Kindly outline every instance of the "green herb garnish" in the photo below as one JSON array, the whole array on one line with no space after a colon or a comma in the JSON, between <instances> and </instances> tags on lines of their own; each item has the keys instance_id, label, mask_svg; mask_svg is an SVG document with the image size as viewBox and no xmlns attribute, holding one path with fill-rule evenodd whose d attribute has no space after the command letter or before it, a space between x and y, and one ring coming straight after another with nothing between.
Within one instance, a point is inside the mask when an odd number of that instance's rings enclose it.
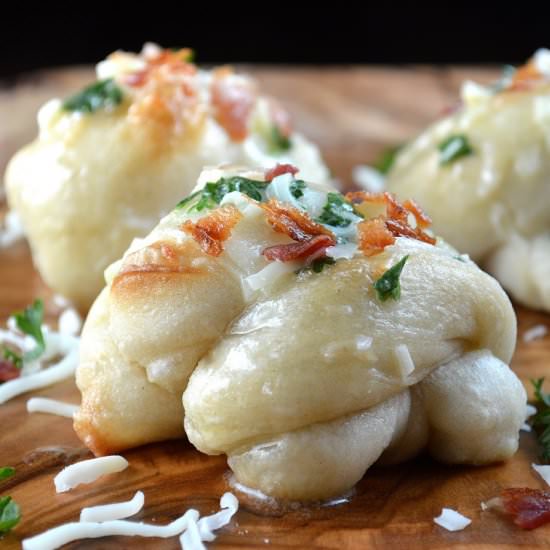
<instances>
[{"instance_id":1,"label":"green herb garnish","mask_svg":"<svg viewBox=\"0 0 550 550\"><path fill-rule=\"evenodd\" d=\"M350 225L357 214L352 204L345 199L341 194L332 192L327 194L327 202L323 208L321 215L317 219L318 222L336 227L346 227Z\"/></svg>"},{"instance_id":2,"label":"green herb garnish","mask_svg":"<svg viewBox=\"0 0 550 550\"><path fill-rule=\"evenodd\" d=\"M542 448L541 457L548 462L550 459L550 394L543 392L542 388L545 378L538 378L540 379L531 380L532 385L534 386L535 404L537 411L536 415L531 420L531 424L536 431L539 444Z\"/></svg>"},{"instance_id":3,"label":"green herb garnish","mask_svg":"<svg viewBox=\"0 0 550 550\"><path fill-rule=\"evenodd\" d=\"M374 162L372 166L379 172L383 174L387 174L392 167L396 159L397 155L404 145L399 145L387 149L383 151L380 155Z\"/></svg>"},{"instance_id":4,"label":"green herb garnish","mask_svg":"<svg viewBox=\"0 0 550 550\"><path fill-rule=\"evenodd\" d=\"M373 285L377 293L378 297L381 301L385 301L390 298L394 300L399 300L401 293L400 276L404 266L408 258L407 254L396 264L387 270Z\"/></svg>"},{"instance_id":5,"label":"green herb garnish","mask_svg":"<svg viewBox=\"0 0 550 550\"><path fill-rule=\"evenodd\" d=\"M63 102L62 109L66 111L77 111L85 113L92 113L100 109L114 107L121 103L123 99L123 92L112 79L107 79L90 84L80 92L70 97Z\"/></svg>"},{"instance_id":6,"label":"green herb garnish","mask_svg":"<svg viewBox=\"0 0 550 550\"><path fill-rule=\"evenodd\" d=\"M248 179L240 176L234 176L227 178L223 177L216 182L209 182L201 189L180 202L176 208L181 209L192 204L191 208L197 211L201 211L207 208L214 208L219 205L226 194L237 191L245 194L255 200L262 201L263 197L263 192L270 182L265 182Z\"/></svg>"},{"instance_id":7,"label":"green herb garnish","mask_svg":"<svg viewBox=\"0 0 550 550\"><path fill-rule=\"evenodd\" d=\"M12 467L1 467L0 470L0 480L3 480L13 476L15 473L15 469Z\"/></svg>"},{"instance_id":8,"label":"green herb garnish","mask_svg":"<svg viewBox=\"0 0 550 550\"><path fill-rule=\"evenodd\" d=\"M308 272L321 273L326 266L333 265L336 263L335 259L331 257L326 256L324 257L316 259L308 265L296 271L296 274L299 274Z\"/></svg>"},{"instance_id":9,"label":"green herb garnish","mask_svg":"<svg viewBox=\"0 0 550 550\"><path fill-rule=\"evenodd\" d=\"M268 138L268 147L270 152L274 154L281 153L290 150L292 146L292 143L290 139L284 135L276 125L273 125L269 133Z\"/></svg>"},{"instance_id":10,"label":"green herb garnish","mask_svg":"<svg viewBox=\"0 0 550 550\"><path fill-rule=\"evenodd\" d=\"M38 358L45 350L45 343L42 331L43 313L43 301L37 298L32 305L27 307L23 311L14 313L13 316L15 319L17 327L24 333L32 337L36 343L36 347L32 350L24 354L23 360L33 360Z\"/></svg>"},{"instance_id":11,"label":"green herb garnish","mask_svg":"<svg viewBox=\"0 0 550 550\"><path fill-rule=\"evenodd\" d=\"M15 503L10 496L0 497L0 535L8 532L19 523L21 516L20 509L16 502Z\"/></svg>"},{"instance_id":12,"label":"green herb garnish","mask_svg":"<svg viewBox=\"0 0 550 550\"><path fill-rule=\"evenodd\" d=\"M306 187L305 181L301 180L293 180L289 187L290 192L294 198L298 199L304 195L303 191Z\"/></svg>"},{"instance_id":13,"label":"green herb garnish","mask_svg":"<svg viewBox=\"0 0 550 550\"><path fill-rule=\"evenodd\" d=\"M3 351L3 355L4 359L5 359L13 364L16 368L21 369L23 365L23 357L12 350L6 347L4 347Z\"/></svg>"},{"instance_id":14,"label":"green herb garnish","mask_svg":"<svg viewBox=\"0 0 550 550\"><path fill-rule=\"evenodd\" d=\"M438 148L440 152L440 165L447 165L461 157L471 155L474 151L465 135L459 134L451 136L439 144Z\"/></svg>"}]
</instances>

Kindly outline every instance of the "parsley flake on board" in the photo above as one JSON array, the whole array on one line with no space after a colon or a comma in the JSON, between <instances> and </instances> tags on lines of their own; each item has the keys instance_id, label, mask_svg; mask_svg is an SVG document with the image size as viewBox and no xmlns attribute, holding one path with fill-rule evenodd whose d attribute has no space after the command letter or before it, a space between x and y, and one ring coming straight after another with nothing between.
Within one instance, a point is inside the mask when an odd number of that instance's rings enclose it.
<instances>
[{"instance_id":1,"label":"parsley flake on board","mask_svg":"<svg viewBox=\"0 0 550 550\"><path fill-rule=\"evenodd\" d=\"M400 276L404 266L409 256L406 255L397 263L386 271L373 285L377 293L378 297L381 301L385 301L390 298L394 300L399 300L401 293Z\"/></svg>"},{"instance_id":2,"label":"parsley flake on board","mask_svg":"<svg viewBox=\"0 0 550 550\"><path fill-rule=\"evenodd\" d=\"M14 313L13 316L20 331L27 335L31 336L36 341L36 347L32 350L24 354L23 360L33 360L38 358L45 350L45 341L42 331L43 313L44 309L42 300L36 299L32 305L27 307L23 311Z\"/></svg>"},{"instance_id":3,"label":"parsley flake on board","mask_svg":"<svg viewBox=\"0 0 550 550\"><path fill-rule=\"evenodd\" d=\"M0 497L0 534L4 534L8 532L19 523L21 516L20 509L17 503L9 496Z\"/></svg>"},{"instance_id":4,"label":"parsley flake on board","mask_svg":"<svg viewBox=\"0 0 550 550\"><path fill-rule=\"evenodd\" d=\"M201 189L192 194L178 203L177 209L188 207L197 211L201 211L207 208L214 208L219 205L226 194L237 191L246 195L259 202L263 200L263 192L270 182L265 182L248 179L240 176L227 177L222 177L216 182L209 182Z\"/></svg>"},{"instance_id":5,"label":"parsley flake on board","mask_svg":"<svg viewBox=\"0 0 550 550\"><path fill-rule=\"evenodd\" d=\"M461 157L471 155L474 151L469 142L467 136L461 134L457 134L449 137L438 145L438 148L440 152L440 165L446 165L451 163Z\"/></svg>"},{"instance_id":6,"label":"parsley flake on board","mask_svg":"<svg viewBox=\"0 0 550 550\"><path fill-rule=\"evenodd\" d=\"M542 388L545 378L530 380L534 388L534 392L535 400L534 404L537 408L537 412L530 421L537 434L537 439L542 449L540 454L544 460L550 461L550 394L543 392Z\"/></svg>"},{"instance_id":7,"label":"parsley flake on board","mask_svg":"<svg viewBox=\"0 0 550 550\"><path fill-rule=\"evenodd\" d=\"M0 470L0 481L6 479L13 476L15 473L15 469L12 467L1 467Z\"/></svg>"},{"instance_id":8,"label":"parsley flake on board","mask_svg":"<svg viewBox=\"0 0 550 550\"><path fill-rule=\"evenodd\" d=\"M327 201L320 216L318 217L316 221L328 225L338 227L348 227L352 222L354 217L358 216L352 204L345 199L342 195L338 193L331 192L327 194Z\"/></svg>"},{"instance_id":9,"label":"parsley flake on board","mask_svg":"<svg viewBox=\"0 0 550 550\"><path fill-rule=\"evenodd\" d=\"M121 103L123 99L123 92L112 79L98 81L88 86L78 93L65 100L62 105L62 109L66 111L74 111L86 113L92 113L100 109L114 107Z\"/></svg>"}]
</instances>

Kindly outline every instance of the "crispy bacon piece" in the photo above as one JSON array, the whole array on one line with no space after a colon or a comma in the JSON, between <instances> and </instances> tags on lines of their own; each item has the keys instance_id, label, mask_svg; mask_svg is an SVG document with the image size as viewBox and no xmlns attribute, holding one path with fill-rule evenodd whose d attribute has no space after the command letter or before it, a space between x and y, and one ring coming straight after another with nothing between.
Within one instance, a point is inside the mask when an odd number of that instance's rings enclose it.
<instances>
[{"instance_id":1,"label":"crispy bacon piece","mask_svg":"<svg viewBox=\"0 0 550 550\"><path fill-rule=\"evenodd\" d=\"M0 383L2 383L19 377L21 372L20 369L15 366L11 361L0 359Z\"/></svg>"},{"instance_id":2,"label":"crispy bacon piece","mask_svg":"<svg viewBox=\"0 0 550 550\"><path fill-rule=\"evenodd\" d=\"M306 258L308 263L325 255L327 248L336 244L336 238L328 229L312 220L307 213L290 206L283 205L274 199L272 199L266 203L260 205L266 213L268 222L276 232L282 233L287 235L298 242L272 246L265 249L261 252L267 260L272 261L276 260L285 262L293 260Z\"/></svg>"},{"instance_id":3,"label":"crispy bacon piece","mask_svg":"<svg viewBox=\"0 0 550 550\"><path fill-rule=\"evenodd\" d=\"M281 164L277 163L273 168L269 169L265 172L265 180L270 182L276 177L288 173L295 175L300 170L294 166L290 164Z\"/></svg>"},{"instance_id":4,"label":"crispy bacon piece","mask_svg":"<svg viewBox=\"0 0 550 550\"><path fill-rule=\"evenodd\" d=\"M392 245L395 241L395 237L390 230L386 227L386 223L382 217L372 219L363 221L358 226L358 235L359 239L358 246L365 256L371 256L382 252L386 246Z\"/></svg>"},{"instance_id":5,"label":"crispy bacon piece","mask_svg":"<svg viewBox=\"0 0 550 550\"><path fill-rule=\"evenodd\" d=\"M306 259L308 264L317 259L326 255L326 248L334 245L334 239L327 235L318 235L304 241L280 245L275 245L267 248L262 251L263 256L269 261L274 261L276 260L284 262L300 259Z\"/></svg>"},{"instance_id":6,"label":"crispy bacon piece","mask_svg":"<svg viewBox=\"0 0 550 550\"><path fill-rule=\"evenodd\" d=\"M500 504L504 512L512 517L515 524L524 529L533 529L550 522L550 492L528 488L509 488L502 491L500 497Z\"/></svg>"},{"instance_id":7,"label":"crispy bacon piece","mask_svg":"<svg viewBox=\"0 0 550 550\"><path fill-rule=\"evenodd\" d=\"M300 242L306 241L317 235L329 235L336 242L333 233L322 225L312 220L310 216L305 212L293 207L285 205L274 199L270 199L268 202L259 205L265 210L268 222L276 232L286 234L294 240Z\"/></svg>"},{"instance_id":8,"label":"crispy bacon piece","mask_svg":"<svg viewBox=\"0 0 550 550\"><path fill-rule=\"evenodd\" d=\"M195 223L188 219L181 227L182 230L190 235L199 245L205 253L214 256L218 256L224 251L223 242L229 238L232 230L242 217L238 209L231 205L226 205L213 211Z\"/></svg>"},{"instance_id":9,"label":"crispy bacon piece","mask_svg":"<svg viewBox=\"0 0 550 550\"><path fill-rule=\"evenodd\" d=\"M428 228L431 225L432 221L431 219L416 202L412 199L407 199L403 204L404 208L414 215L417 225L422 229Z\"/></svg>"},{"instance_id":10,"label":"crispy bacon piece","mask_svg":"<svg viewBox=\"0 0 550 550\"><path fill-rule=\"evenodd\" d=\"M241 79L234 79L224 76L220 77L215 75L214 79L211 86L211 99L214 110L215 117L218 122L224 129L233 141L239 142L245 140L248 134L248 121L256 100L256 94L251 84L245 80Z\"/></svg>"},{"instance_id":11,"label":"crispy bacon piece","mask_svg":"<svg viewBox=\"0 0 550 550\"><path fill-rule=\"evenodd\" d=\"M412 200L407 200L403 205L398 202L394 195L387 192L379 193L371 193L364 191L346 193L346 198L356 204L366 203L386 204L386 215L375 218L381 221L377 223L368 223L374 220L368 220L360 224L360 249L367 255L373 255L383 250L382 243L386 242L385 247L395 241L390 239L389 234L395 237L402 236L422 241L432 245L436 243L436 239L422 231L431 225L431 219L425 214L417 203ZM409 214L414 215L416 222L416 227L411 227L408 220ZM366 232L370 230L375 233L369 237ZM387 231L383 229L382 223Z\"/></svg>"}]
</instances>

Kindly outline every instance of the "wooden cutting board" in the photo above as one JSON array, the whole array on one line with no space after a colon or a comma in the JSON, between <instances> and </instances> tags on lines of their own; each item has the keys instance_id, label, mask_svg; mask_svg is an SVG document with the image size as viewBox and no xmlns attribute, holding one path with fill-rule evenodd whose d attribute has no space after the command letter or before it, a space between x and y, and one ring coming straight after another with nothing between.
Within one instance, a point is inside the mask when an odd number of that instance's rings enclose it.
<instances>
[{"instance_id":1,"label":"wooden cutting board","mask_svg":"<svg viewBox=\"0 0 550 550\"><path fill-rule=\"evenodd\" d=\"M505 486L544 487L529 465L538 458L534 436L522 432L520 450L508 463L479 468L440 465L425 457L391 468L371 468L348 503L330 507L297 509L285 512L259 509L254 503L241 499L241 508L230 526L223 529L211 547L235 548L239 546L277 548L500 548L514 545L540 549L550 545L550 525L534 531L523 531L492 513L480 511L480 502L493 497ZM89 455L72 431L70 420L52 416L26 413L26 395L0 406L0 465L16 466L17 475L1 484L0 494L10 494L22 507L23 521L0 544L5 550L19 548L19 541L54 526L77 519L81 507L128 499L140 488L145 494L146 506L136 519L164 525L192 506L206 514L218 509L218 499L227 488L225 458L202 455L185 441L156 444L124 453L131 465L126 471L61 495L54 493L53 476L66 464ZM325 68L279 68L245 67L259 78L264 88L282 100L294 116L296 126L320 145L329 165L345 187L350 185L351 169L355 164L372 160L384 147L407 140L456 100L457 87L466 76L487 82L497 72L471 68L437 70L425 67L395 69L348 67ZM35 109L48 98L75 90L92 77L90 68L73 68L33 74L15 86L0 88L0 174L9 156L35 134ZM39 296L45 298L48 320L53 324L58 313L51 296L34 270L27 246L23 242L0 253L0 322ZM517 307L520 337L512 366L528 387L528 378L550 375L550 337L524 344L520 336L532 325L549 322L548 316ZM156 548L178 548L177 539L134 539L115 537L74 543L67 548ZM454 508L472 519L472 524L463 531L449 533L432 522L444 506ZM80 398L72 380L36 393L77 403Z\"/></svg>"}]
</instances>

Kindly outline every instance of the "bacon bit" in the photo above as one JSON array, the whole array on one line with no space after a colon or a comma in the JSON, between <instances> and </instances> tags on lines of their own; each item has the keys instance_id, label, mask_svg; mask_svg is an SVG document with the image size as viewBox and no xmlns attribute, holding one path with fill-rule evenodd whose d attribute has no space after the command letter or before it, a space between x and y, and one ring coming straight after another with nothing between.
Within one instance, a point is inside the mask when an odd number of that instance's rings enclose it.
<instances>
[{"instance_id":1,"label":"bacon bit","mask_svg":"<svg viewBox=\"0 0 550 550\"><path fill-rule=\"evenodd\" d=\"M310 263L317 259L326 255L326 249L335 244L334 239L327 235L318 235L305 241L280 245L275 245L267 248L262 251L263 256L269 261L274 261L276 260L284 262L300 259L307 259L306 263Z\"/></svg>"},{"instance_id":2,"label":"bacon bit","mask_svg":"<svg viewBox=\"0 0 550 550\"><path fill-rule=\"evenodd\" d=\"M217 78L215 77L211 86L211 99L214 110L215 117L218 122L224 129L233 141L239 142L245 140L248 134L248 121L256 99L256 94L251 84L246 81L239 80L235 81L229 78Z\"/></svg>"},{"instance_id":3,"label":"bacon bit","mask_svg":"<svg viewBox=\"0 0 550 550\"><path fill-rule=\"evenodd\" d=\"M265 181L270 182L276 177L288 173L294 175L299 172L299 169L290 164L281 164L277 163L275 167L268 169L265 173Z\"/></svg>"},{"instance_id":4,"label":"bacon bit","mask_svg":"<svg viewBox=\"0 0 550 550\"><path fill-rule=\"evenodd\" d=\"M412 199L408 199L403 203L403 207L411 213L412 213L416 220L417 225L422 229L428 228L432 223L431 219L416 202Z\"/></svg>"},{"instance_id":5,"label":"bacon bit","mask_svg":"<svg viewBox=\"0 0 550 550\"><path fill-rule=\"evenodd\" d=\"M532 59L524 65L518 68L514 73L511 81L509 85L506 89L508 91L519 91L529 89L540 80L542 76L538 70L533 60Z\"/></svg>"},{"instance_id":6,"label":"bacon bit","mask_svg":"<svg viewBox=\"0 0 550 550\"><path fill-rule=\"evenodd\" d=\"M181 227L182 230L190 235L199 245L204 252L213 256L218 256L224 251L223 242L229 238L232 230L242 217L242 215L238 209L231 205L227 205L212 211L212 212L206 216L200 219L195 223L189 220L184 223Z\"/></svg>"},{"instance_id":7,"label":"bacon bit","mask_svg":"<svg viewBox=\"0 0 550 550\"><path fill-rule=\"evenodd\" d=\"M266 211L268 223L272 226L275 231L287 235L295 241L301 242L309 240L313 237L319 235L329 235L336 244L336 240L332 232L320 224L312 220L310 216L305 212L291 206L283 205L275 199L271 199L266 203L259 204Z\"/></svg>"},{"instance_id":8,"label":"bacon bit","mask_svg":"<svg viewBox=\"0 0 550 550\"><path fill-rule=\"evenodd\" d=\"M270 116L272 121L274 125L282 136L286 138L289 138L293 131L290 115L278 101L272 98L269 98L269 106Z\"/></svg>"},{"instance_id":9,"label":"bacon bit","mask_svg":"<svg viewBox=\"0 0 550 550\"><path fill-rule=\"evenodd\" d=\"M550 492L535 489L525 488L509 488L502 491L500 497L500 503L504 512L512 516L515 524L524 529L534 529L546 523L550 522Z\"/></svg>"},{"instance_id":10,"label":"bacon bit","mask_svg":"<svg viewBox=\"0 0 550 550\"><path fill-rule=\"evenodd\" d=\"M272 246L265 249L261 252L268 261L278 260L283 262L306 258L308 263L326 255L326 248L336 245L336 239L331 231L311 219L307 213L290 206L284 206L274 198L265 203L259 205L265 210L268 222L276 232L285 234L298 242Z\"/></svg>"},{"instance_id":11,"label":"bacon bit","mask_svg":"<svg viewBox=\"0 0 550 550\"><path fill-rule=\"evenodd\" d=\"M386 246L392 245L395 241L395 237L390 230L386 227L386 223L382 217L372 219L363 221L358 224L358 233L359 241L358 246L365 256L371 256L382 252Z\"/></svg>"},{"instance_id":12,"label":"bacon bit","mask_svg":"<svg viewBox=\"0 0 550 550\"><path fill-rule=\"evenodd\" d=\"M6 360L0 360L0 383L2 383L19 377L21 373L20 369L15 366L13 362Z\"/></svg>"},{"instance_id":13,"label":"bacon bit","mask_svg":"<svg viewBox=\"0 0 550 550\"><path fill-rule=\"evenodd\" d=\"M360 238L359 248L368 256L381 252L385 247L393 243L395 239L391 240L389 233L394 237L402 236L422 241L432 245L436 244L436 239L422 231L431 225L431 220L423 211L417 203L412 200L407 200L402 206L397 200L395 196L387 192L381 193L371 193L364 191L346 193L346 198L356 204L367 203L386 204L386 214L375 219L380 221L376 223L369 223L375 220L367 220L359 224ZM409 213L414 216L417 224L415 228L410 226L408 220ZM372 236L367 235L367 231L374 231Z\"/></svg>"}]
</instances>

